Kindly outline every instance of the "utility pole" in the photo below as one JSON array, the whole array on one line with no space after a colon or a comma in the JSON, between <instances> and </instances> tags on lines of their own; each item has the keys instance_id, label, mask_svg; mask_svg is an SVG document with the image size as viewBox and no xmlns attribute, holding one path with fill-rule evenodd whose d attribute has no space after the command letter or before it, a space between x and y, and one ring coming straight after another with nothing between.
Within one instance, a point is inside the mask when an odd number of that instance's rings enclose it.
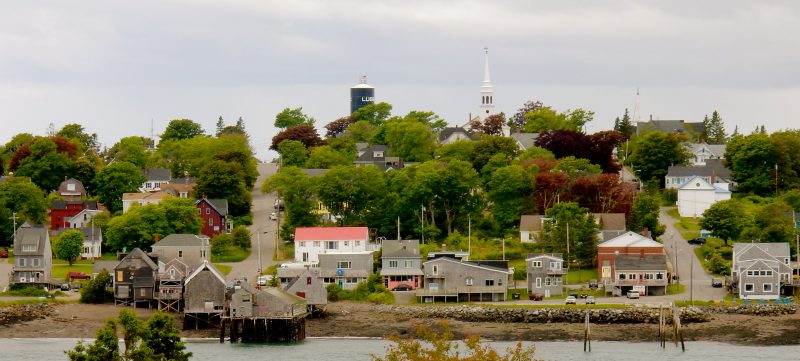
<instances>
[{"instance_id":1,"label":"utility pole","mask_svg":"<svg viewBox=\"0 0 800 361\"><path fill-rule=\"evenodd\" d=\"M566 223L566 234L567 254L567 272L569 272L570 266L570 251L569 232L569 224L567 220Z\"/></svg>"},{"instance_id":2,"label":"utility pole","mask_svg":"<svg viewBox=\"0 0 800 361\"><path fill-rule=\"evenodd\" d=\"M692 259L690 263L690 302L693 306L693 267L694 259Z\"/></svg>"},{"instance_id":3,"label":"utility pole","mask_svg":"<svg viewBox=\"0 0 800 361\"><path fill-rule=\"evenodd\" d=\"M17 213L15 212L13 212L11 218L13 222L13 233L14 243L16 240L16 232L17 228L16 225Z\"/></svg>"},{"instance_id":4,"label":"utility pole","mask_svg":"<svg viewBox=\"0 0 800 361\"><path fill-rule=\"evenodd\" d=\"M425 211L424 205L421 205L421 211L420 215L421 223L421 233L422 243L425 244L424 229L424 209Z\"/></svg>"},{"instance_id":5,"label":"utility pole","mask_svg":"<svg viewBox=\"0 0 800 361\"><path fill-rule=\"evenodd\" d=\"M468 219L468 254L471 254L471 215Z\"/></svg>"},{"instance_id":6,"label":"utility pole","mask_svg":"<svg viewBox=\"0 0 800 361\"><path fill-rule=\"evenodd\" d=\"M797 220L796 213L793 208L792 212L793 220L793 225L795 230L796 246L796 258L799 268L800 266L800 234L798 231L798 226Z\"/></svg>"},{"instance_id":7,"label":"utility pole","mask_svg":"<svg viewBox=\"0 0 800 361\"><path fill-rule=\"evenodd\" d=\"M397 240L399 241L401 240L400 223L400 218L398 215L397 220Z\"/></svg>"}]
</instances>

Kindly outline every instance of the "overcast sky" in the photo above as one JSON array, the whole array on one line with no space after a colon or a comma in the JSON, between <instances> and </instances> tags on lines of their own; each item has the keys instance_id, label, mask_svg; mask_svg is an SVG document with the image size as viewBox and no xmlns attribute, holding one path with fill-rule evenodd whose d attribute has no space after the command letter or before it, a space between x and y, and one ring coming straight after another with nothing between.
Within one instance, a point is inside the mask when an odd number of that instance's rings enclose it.
<instances>
[{"instance_id":1,"label":"overcast sky","mask_svg":"<svg viewBox=\"0 0 800 361\"><path fill-rule=\"evenodd\" d=\"M479 108L484 46L488 47L497 109L511 115L528 99L537 99L560 110L580 107L597 112L589 132L612 128L614 118L635 104L637 86L641 91L641 111L644 118L697 120L717 109L731 132L737 124L745 133L764 123L769 131L799 126L794 105L800 100L800 3L793 1L548 1L268 1L264 0L108 1L5 1L0 19L0 143L20 132L44 134L49 124L80 123L109 147L124 135L150 135L151 120L158 135L172 118L190 118L211 132L219 115L231 124L241 115L260 159L272 157L266 150L275 131L272 125L275 115L285 107L299 107L316 119L318 128L349 112L349 89L363 73L376 89L376 100L393 103L395 115L414 110L432 110L453 124L461 124Z\"/></svg>"}]
</instances>

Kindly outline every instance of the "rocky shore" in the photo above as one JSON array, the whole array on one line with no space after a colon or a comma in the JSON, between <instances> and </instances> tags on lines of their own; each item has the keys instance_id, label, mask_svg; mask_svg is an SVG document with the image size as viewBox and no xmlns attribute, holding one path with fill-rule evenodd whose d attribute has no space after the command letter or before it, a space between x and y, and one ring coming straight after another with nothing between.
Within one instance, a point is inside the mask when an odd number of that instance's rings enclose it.
<instances>
[{"instance_id":1,"label":"rocky shore","mask_svg":"<svg viewBox=\"0 0 800 361\"><path fill-rule=\"evenodd\" d=\"M657 342L659 309L642 307L595 309L569 308L527 308L473 305L419 305L401 306L346 302L339 302L328 305L326 317L307 320L307 337L363 337L410 336L421 326L438 327L443 323L447 324L456 337L475 335L494 340L562 341L583 340L585 314L589 311L594 341ZM686 341L712 341L756 345L798 345L800 340L795 334L800 328L800 315L795 304L758 304L745 306L723 307L686 307L681 309L681 317ZM0 308L0 337L19 337L92 338L106 320L117 316L122 306L70 304L20 305ZM218 337L217 330L188 330L183 332L183 337ZM135 309L136 314L143 319L148 318L155 310Z\"/></svg>"}]
</instances>

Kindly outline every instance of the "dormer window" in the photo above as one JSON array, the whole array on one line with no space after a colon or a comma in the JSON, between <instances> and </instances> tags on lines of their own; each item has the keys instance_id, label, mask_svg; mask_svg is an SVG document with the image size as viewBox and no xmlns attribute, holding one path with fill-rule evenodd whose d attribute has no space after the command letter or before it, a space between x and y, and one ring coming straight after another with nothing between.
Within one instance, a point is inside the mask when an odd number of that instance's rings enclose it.
<instances>
[{"instance_id":1,"label":"dormer window","mask_svg":"<svg viewBox=\"0 0 800 361\"><path fill-rule=\"evenodd\" d=\"M76 188L74 183L68 183L67 186L67 190L70 191L75 191Z\"/></svg>"},{"instance_id":2,"label":"dormer window","mask_svg":"<svg viewBox=\"0 0 800 361\"><path fill-rule=\"evenodd\" d=\"M22 246L22 250L25 252L35 252L37 249L37 245L35 244L25 244Z\"/></svg>"},{"instance_id":3,"label":"dormer window","mask_svg":"<svg viewBox=\"0 0 800 361\"><path fill-rule=\"evenodd\" d=\"M373 157L378 158L385 156L383 155L383 151L374 151L373 153Z\"/></svg>"}]
</instances>

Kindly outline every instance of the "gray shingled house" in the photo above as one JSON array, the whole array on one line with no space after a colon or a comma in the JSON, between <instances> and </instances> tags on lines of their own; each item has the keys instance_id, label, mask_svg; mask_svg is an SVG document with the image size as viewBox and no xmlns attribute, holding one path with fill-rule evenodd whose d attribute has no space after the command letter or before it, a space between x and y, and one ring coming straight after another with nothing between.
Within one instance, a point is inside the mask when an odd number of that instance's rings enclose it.
<instances>
[{"instance_id":1,"label":"gray shingled house","mask_svg":"<svg viewBox=\"0 0 800 361\"><path fill-rule=\"evenodd\" d=\"M209 326L216 327L220 325L221 317L224 311L226 296L225 278L209 261L203 261L198 267L185 278L183 295L184 301L184 306L183 311L185 315L184 324L184 328L204 328Z\"/></svg>"},{"instance_id":2,"label":"gray shingled house","mask_svg":"<svg viewBox=\"0 0 800 361\"><path fill-rule=\"evenodd\" d=\"M319 255L319 265L320 275L325 285L333 283L337 284L343 289L347 290L356 288L358 283L366 281L373 272L374 267L373 262L373 251L362 251L364 252L346 253L328 253Z\"/></svg>"},{"instance_id":3,"label":"gray shingled house","mask_svg":"<svg viewBox=\"0 0 800 361\"><path fill-rule=\"evenodd\" d=\"M461 261L447 257L440 257L428 261L423 264L425 280L424 287L417 290L416 297L422 302L441 302L490 301L494 302L506 300L507 290L512 277L513 273L508 267L507 261Z\"/></svg>"},{"instance_id":4,"label":"gray shingled house","mask_svg":"<svg viewBox=\"0 0 800 361\"><path fill-rule=\"evenodd\" d=\"M633 255L619 255L614 258L614 267L616 278L613 282L614 292L619 295L625 295L629 291L637 291L644 296L650 296L665 295L667 286L669 282L666 255L642 255L637 256Z\"/></svg>"},{"instance_id":5,"label":"gray shingled house","mask_svg":"<svg viewBox=\"0 0 800 361\"><path fill-rule=\"evenodd\" d=\"M300 273L282 288L289 293L305 299L308 309L309 314L318 314L323 312L328 302L327 295L327 291L320 275L320 270L316 268L307 269L303 268Z\"/></svg>"},{"instance_id":6,"label":"gray shingled house","mask_svg":"<svg viewBox=\"0 0 800 361\"><path fill-rule=\"evenodd\" d=\"M159 262L164 264L174 259L179 259L192 270L210 258L210 243L208 238L202 235L184 234L170 234L152 245L152 253L158 255Z\"/></svg>"},{"instance_id":7,"label":"gray shingled house","mask_svg":"<svg viewBox=\"0 0 800 361\"><path fill-rule=\"evenodd\" d=\"M735 243L733 247L732 276L732 284L733 292L738 294L740 299L776 299L780 297L782 287L791 281L792 271L790 265L790 248L788 243Z\"/></svg>"},{"instance_id":8,"label":"gray shingled house","mask_svg":"<svg viewBox=\"0 0 800 361\"><path fill-rule=\"evenodd\" d=\"M419 240L386 240L382 242L382 249L381 258L382 266L380 272L384 285L387 289L392 290L403 285L416 289L422 286L422 279L423 273L421 267L421 256L419 250Z\"/></svg>"},{"instance_id":9,"label":"gray shingled house","mask_svg":"<svg viewBox=\"0 0 800 361\"><path fill-rule=\"evenodd\" d=\"M151 305L155 297L157 278L158 280L158 264L150 256L138 248L135 248L122 259L114 269L114 288L115 304L130 305L135 306L140 303Z\"/></svg>"},{"instance_id":10,"label":"gray shingled house","mask_svg":"<svg viewBox=\"0 0 800 361\"><path fill-rule=\"evenodd\" d=\"M25 224L16 231L16 236L14 240L14 263L12 267L10 284L34 284L44 286L51 285L52 254L48 229L41 225L32 226Z\"/></svg>"},{"instance_id":11,"label":"gray shingled house","mask_svg":"<svg viewBox=\"0 0 800 361\"><path fill-rule=\"evenodd\" d=\"M565 263L561 254L533 254L526 257L527 280L528 291L532 294L537 293L546 297L555 296L563 294L563 277L566 273Z\"/></svg>"}]
</instances>

